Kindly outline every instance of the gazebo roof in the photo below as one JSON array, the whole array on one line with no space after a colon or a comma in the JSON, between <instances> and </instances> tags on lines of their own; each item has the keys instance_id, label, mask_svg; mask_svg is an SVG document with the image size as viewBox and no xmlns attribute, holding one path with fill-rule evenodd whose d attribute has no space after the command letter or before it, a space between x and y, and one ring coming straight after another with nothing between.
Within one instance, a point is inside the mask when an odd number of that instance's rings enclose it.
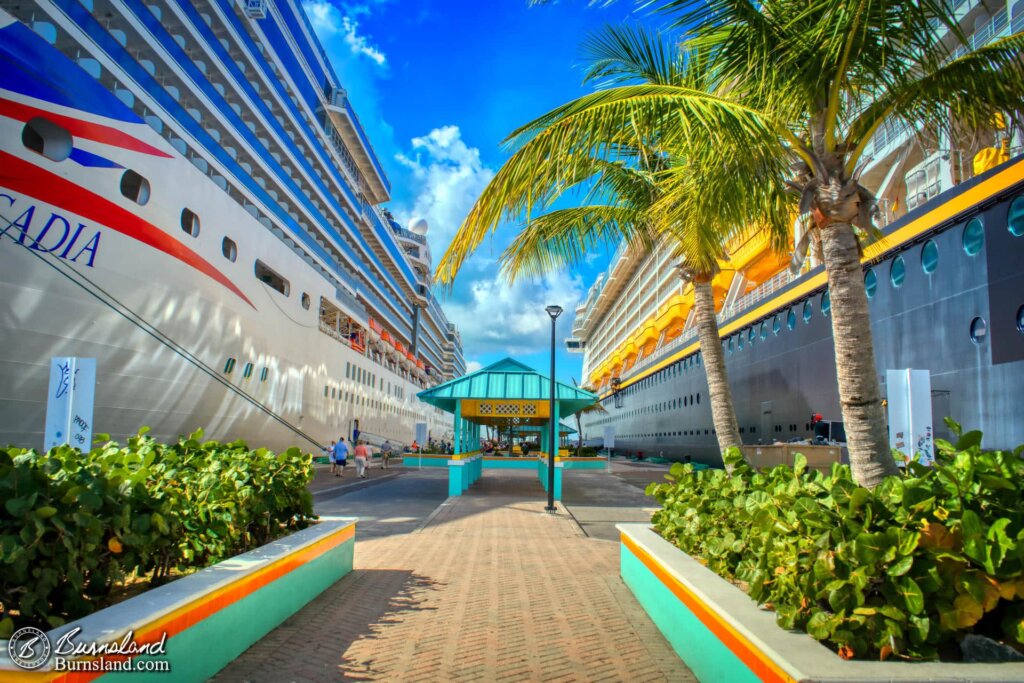
<instances>
[{"instance_id":1,"label":"gazebo roof","mask_svg":"<svg viewBox=\"0 0 1024 683\"><path fill-rule=\"evenodd\" d=\"M456 409L456 401L464 399L495 399L547 401L550 397L550 379L524 364L511 358L505 358L479 370L418 393L420 399L447 412L454 413ZM559 403L559 418L571 415L599 401L595 394L556 381L556 398Z\"/></svg>"}]
</instances>

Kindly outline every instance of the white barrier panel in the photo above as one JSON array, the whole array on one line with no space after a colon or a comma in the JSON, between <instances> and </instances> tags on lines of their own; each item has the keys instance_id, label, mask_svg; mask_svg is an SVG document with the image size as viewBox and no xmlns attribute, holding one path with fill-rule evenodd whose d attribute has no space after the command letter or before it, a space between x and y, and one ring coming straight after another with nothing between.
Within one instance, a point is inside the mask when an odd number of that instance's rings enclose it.
<instances>
[{"instance_id":1,"label":"white barrier panel","mask_svg":"<svg viewBox=\"0 0 1024 683\"><path fill-rule=\"evenodd\" d=\"M44 451L66 443L87 452L91 449L93 412L96 376L96 361L92 358L56 357L51 360L50 379L48 393L44 445Z\"/></svg>"}]
</instances>

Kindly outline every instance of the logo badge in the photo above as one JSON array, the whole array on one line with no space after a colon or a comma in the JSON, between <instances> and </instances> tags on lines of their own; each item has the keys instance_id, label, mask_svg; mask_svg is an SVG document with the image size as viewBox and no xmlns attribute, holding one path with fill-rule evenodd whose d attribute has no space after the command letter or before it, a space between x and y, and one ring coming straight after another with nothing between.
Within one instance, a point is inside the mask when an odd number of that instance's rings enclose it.
<instances>
[{"instance_id":1,"label":"logo badge","mask_svg":"<svg viewBox=\"0 0 1024 683\"><path fill-rule=\"evenodd\" d=\"M51 643L46 633L39 629L32 627L25 627L14 632L7 645L8 653L12 661L19 667L26 670L34 670L43 666L48 660L52 651Z\"/></svg>"}]
</instances>

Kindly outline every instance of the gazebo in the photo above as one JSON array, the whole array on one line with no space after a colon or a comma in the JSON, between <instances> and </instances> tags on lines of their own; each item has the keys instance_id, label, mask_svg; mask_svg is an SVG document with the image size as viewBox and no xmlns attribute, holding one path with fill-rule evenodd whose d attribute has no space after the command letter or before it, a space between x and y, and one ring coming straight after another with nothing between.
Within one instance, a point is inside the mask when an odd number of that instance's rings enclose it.
<instances>
[{"instance_id":1,"label":"gazebo","mask_svg":"<svg viewBox=\"0 0 1024 683\"><path fill-rule=\"evenodd\" d=\"M483 465L480 456L480 427L486 425L505 430L529 427L540 428L543 455L548 447L551 425L599 401L595 394L556 381L554 416L550 408L550 380L525 364L508 357L479 370L418 393L420 399L453 415L453 454L447 463L449 467L449 494L459 495L481 476Z\"/></svg>"}]
</instances>

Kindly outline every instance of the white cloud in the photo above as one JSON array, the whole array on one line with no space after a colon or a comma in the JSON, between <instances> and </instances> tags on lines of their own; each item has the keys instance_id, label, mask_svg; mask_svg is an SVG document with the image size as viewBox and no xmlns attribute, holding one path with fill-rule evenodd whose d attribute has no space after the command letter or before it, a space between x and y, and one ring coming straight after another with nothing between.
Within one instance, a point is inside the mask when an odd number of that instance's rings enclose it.
<instances>
[{"instance_id":1,"label":"white cloud","mask_svg":"<svg viewBox=\"0 0 1024 683\"><path fill-rule=\"evenodd\" d=\"M344 40L349 46L353 54L362 54L380 66L384 65L386 61L386 56L377 48L369 44L365 37L358 35L357 31L358 27L358 22L347 16L342 21L344 32Z\"/></svg>"},{"instance_id":2,"label":"white cloud","mask_svg":"<svg viewBox=\"0 0 1024 683\"><path fill-rule=\"evenodd\" d=\"M483 365L479 362L474 360L471 360L466 362L466 374L472 373L482 369Z\"/></svg>"},{"instance_id":3,"label":"white cloud","mask_svg":"<svg viewBox=\"0 0 1024 683\"><path fill-rule=\"evenodd\" d=\"M380 66L385 66L387 56L378 48L370 43L366 37L358 33L359 23L354 17L368 14L370 10L367 4L346 4L340 8L327 0L307 0L303 6L317 34L322 38L334 36L340 34L352 54L366 57Z\"/></svg>"},{"instance_id":4,"label":"white cloud","mask_svg":"<svg viewBox=\"0 0 1024 683\"><path fill-rule=\"evenodd\" d=\"M550 320L543 309L550 304L559 304L569 312L559 320L559 338L569 331L572 308L585 292L582 278L574 273L562 271L534 280L521 280L512 285L498 276L499 266L494 257L483 251L467 259L449 294L443 295L442 303L448 319L459 327L466 353L474 355L496 352L517 355L547 350L550 346ZM417 193L411 208L398 207L396 212L401 219L425 218L429 225L428 239L435 259L439 259L478 196L494 175L494 171L483 163L479 150L466 144L457 126L443 126L411 141L411 152L397 155L397 160L411 170ZM512 237L511 231L498 231L492 247L498 254Z\"/></svg>"},{"instance_id":5,"label":"white cloud","mask_svg":"<svg viewBox=\"0 0 1024 683\"><path fill-rule=\"evenodd\" d=\"M539 280L522 280L510 285L494 273L466 282L460 277L449 300L442 302L447 318L458 326L467 352L474 354L501 352L512 356L545 351L550 348L550 319L544 309L549 304L559 304L567 311L559 320L558 343L567 334L572 316L572 309L584 293L584 283L579 275L563 271L550 274Z\"/></svg>"},{"instance_id":6,"label":"white cloud","mask_svg":"<svg viewBox=\"0 0 1024 683\"><path fill-rule=\"evenodd\" d=\"M398 212L405 218L425 218L429 226L428 240L435 258L441 255L486 184L494 177L494 171L483 164L478 149L467 145L462 139L459 127L451 125L433 129L429 134L411 139L412 151L408 154L397 154L396 159L412 171L414 181L419 185L417 197L410 211Z\"/></svg>"}]
</instances>

